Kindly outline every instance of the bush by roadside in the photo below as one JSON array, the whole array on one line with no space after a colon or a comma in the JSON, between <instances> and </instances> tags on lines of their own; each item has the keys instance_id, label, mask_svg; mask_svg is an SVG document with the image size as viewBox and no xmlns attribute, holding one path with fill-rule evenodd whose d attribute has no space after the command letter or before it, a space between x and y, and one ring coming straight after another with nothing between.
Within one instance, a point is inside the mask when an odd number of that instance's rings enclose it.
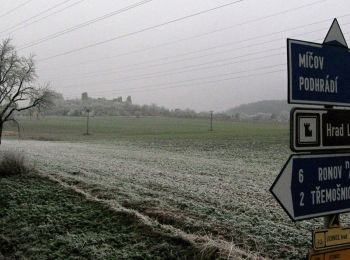
<instances>
[{"instance_id":1,"label":"bush by roadside","mask_svg":"<svg viewBox=\"0 0 350 260\"><path fill-rule=\"evenodd\" d=\"M26 160L24 155L17 152L3 152L0 156L0 177L10 176L23 174L27 174L33 171L34 167L29 164Z\"/></svg>"}]
</instances>

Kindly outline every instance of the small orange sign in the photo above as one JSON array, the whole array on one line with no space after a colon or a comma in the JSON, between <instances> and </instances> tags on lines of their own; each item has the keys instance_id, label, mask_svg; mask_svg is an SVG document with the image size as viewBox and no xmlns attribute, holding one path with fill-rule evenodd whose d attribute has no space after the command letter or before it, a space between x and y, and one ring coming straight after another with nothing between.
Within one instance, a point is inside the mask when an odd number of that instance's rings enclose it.
<instances>
[{"instance_id":1,"label":"small orange sign","mask_svg":"<svg viewBox=\"0 0 350 260\"><path fill-rule=\"evenodd\" d=\"M322 254L318 255L310 256L309 260L324 260L324 254Z\"/></svg>"},{"instance_id":2,"label":"small orange sign","mask_svg":"<svg viewBox=\"0 0 350 260\"><path fill-rule=\"evenodd\" d=\"M350 228L329 228L331 229L318 230L314 231L313 234L313 244L314 250L323 250L329 248L333 248L342 246L343 247L349 245L350 245Z\"/></svg>"},{"instance_id":3,"label":"small orange sign","mask_svg":"<svg viewBox=\"0 0 350 260\"><path fill-rule=\"evenodd\" d=\"M349 260L350 258L350 249L341 249L339 250L334 251L317 252L313 252L309 254L309 260Z\"/></svg>"}]
</instances>

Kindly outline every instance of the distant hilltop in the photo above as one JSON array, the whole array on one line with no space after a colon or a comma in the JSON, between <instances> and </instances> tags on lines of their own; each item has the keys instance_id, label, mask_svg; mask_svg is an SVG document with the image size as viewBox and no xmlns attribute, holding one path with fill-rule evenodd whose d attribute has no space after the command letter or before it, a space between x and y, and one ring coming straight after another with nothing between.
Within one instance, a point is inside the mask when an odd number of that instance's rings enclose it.
<instances>
[{"instance_id":1,"label":"distant hilltop","mask_svg":"<svg viewBox=\"0 0 350 260\"><path fill-rule=\"evenodd\" d=\"M230 109L226 111L226 114L234 118L242 120L268 120L270 119L280 121L289 121L289 113L292 106L288 104L286 100L264 100L260 101L241 105Z\"/></svg>"}]
</instances>

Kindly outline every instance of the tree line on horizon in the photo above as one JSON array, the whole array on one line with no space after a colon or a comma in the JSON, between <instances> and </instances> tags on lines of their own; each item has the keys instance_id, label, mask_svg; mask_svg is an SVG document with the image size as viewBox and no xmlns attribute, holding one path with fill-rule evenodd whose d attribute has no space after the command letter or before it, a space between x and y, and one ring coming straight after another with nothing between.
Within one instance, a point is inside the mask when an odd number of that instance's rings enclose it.
<instances>
[{"instance_id":1,"label":"tree line on horizon","mask_svg":"<svg viewBox=\"0 0 350 260\"><path fill-rule=\"evenodd\" d=\"M185 118L210 118L210 111L199 112L189 109L171 109L154 104L148 105L143 105L133 104L131 96L127 96L124 100L121 96L112 99L100 98L95 98L89 97L87 92L82 93L81 98L69 99L65 99L61 93L53 92L53 96L52 101L53 105L38 114L35 108L20 115L28 115L32 117L49 116L86 116L88 112L90 116L133 116L137 117L154 116L163 116ZM284 106L284 101L261 101L242 105L224 112L214 113L214 118L222 120L243 121L289 121L289 115L288 106Z\"/></svg>"},{"instance_id":2,"label":"tree line on horizon","mask_svg":"<svg viewBox=\"0 0 350 260\"><path fill-rule=\"evenodd\" d=\"M87 92L82 93L81 98L69 99L65 99L61 93L54 92L52 100L53 105L49 108L39 113L34 109L20 115L28 115L33 117L38 116L52 115L63 116L86 116L88 112L90 116L133 116L137 117L148 116L165 116L176 117L193 118L208 117L211 112L199 112L189 109L169 109L155 104L147 105L143 105L133 104L131 96L127 96L125 100L121 97L111 99L101 98L95 98L89 97Z\"/></svg>"}]
</instances>

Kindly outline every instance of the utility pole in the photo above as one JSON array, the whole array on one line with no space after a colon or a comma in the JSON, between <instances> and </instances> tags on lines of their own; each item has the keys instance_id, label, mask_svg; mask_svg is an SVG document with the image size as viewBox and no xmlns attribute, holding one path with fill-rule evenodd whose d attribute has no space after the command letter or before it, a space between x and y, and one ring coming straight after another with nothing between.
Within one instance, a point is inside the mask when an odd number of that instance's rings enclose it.
<instances>
[{"instance_id":1,"label":"utility pole","mask_svg":"<svg viewBox=\"0 0 350 260\"><path fill-rule=\"evenodd\" d=\"M91 134L89 132L89 117L90 109L86 109L87 115L86 131L86 135L87 135Z\"/></svg>"},{"instance_id":2,"label":"utility pole","mask_svg":"<svg viewBox=\"0 0 350 260\"><path fill-rule=\"evenodd\" d=\"M213 131L213 111L210 111L210 131Z\"/></svg>"}]
</instances>

